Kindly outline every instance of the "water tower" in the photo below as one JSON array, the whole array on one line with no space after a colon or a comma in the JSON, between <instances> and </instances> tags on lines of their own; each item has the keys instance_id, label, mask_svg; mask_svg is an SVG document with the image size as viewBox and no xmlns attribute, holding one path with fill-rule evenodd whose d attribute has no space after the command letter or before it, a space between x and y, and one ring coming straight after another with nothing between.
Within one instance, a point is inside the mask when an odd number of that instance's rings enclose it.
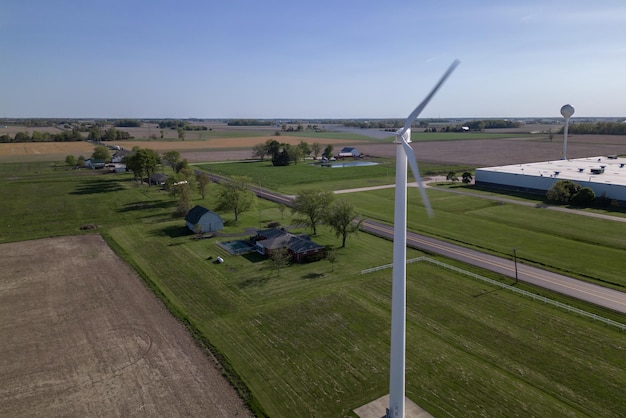
<instances>
[{"instance_id":1,"label":"water tower","mask_svg":"<svg viewBox=\"0 0 626 418\"><path fill-rule=\"evenodd\" d=\"M574 109L572 105L567 104L563 106L560 111L561 115L565 118L564 135L562 155L562 160L566 160L567 142L568 130L569 120L574 113Z\"/></svg>"}]
</instances>

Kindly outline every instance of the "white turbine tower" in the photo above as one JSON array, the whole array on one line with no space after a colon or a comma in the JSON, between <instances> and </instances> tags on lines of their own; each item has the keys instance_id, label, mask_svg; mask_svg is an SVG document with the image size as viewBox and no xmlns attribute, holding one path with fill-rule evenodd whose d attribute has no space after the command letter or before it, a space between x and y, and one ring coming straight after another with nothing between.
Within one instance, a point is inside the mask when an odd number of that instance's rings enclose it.
<instances>
[{"instance_id":1,"label":"white turbine tower","mask_svg":"<svg viewBox=\"0 0 626 418\"><path fill-rule=\"evenodd\" d=\"M562 107L560 111L565 120L564 133L563 147L562 152L562 160L567 160L566 152L567 154L567 142L568 130L569 120L574 113L574 109L572 105L567 104Z\"/></svg>"},{"instance_id":2,"label":"white turbine tower","mask_svg":"<svg viewBox=\"0 0 626 418\"><path fill-rule=\"evenodd\" d=\"M405 365L406 359L405 352L406 330L406 241L407 217L406 213L407 205L407 159L419 187L420 193L428 214L432 217L432 209L422 183L414 152L410 145L411 125L460 62L454 61L428 95L415 109L408 117L403 127L396 134L396 168L393 251L391 346L390 355L390 389L388 418L405 418Z\"/></svg>"}]
</instances>

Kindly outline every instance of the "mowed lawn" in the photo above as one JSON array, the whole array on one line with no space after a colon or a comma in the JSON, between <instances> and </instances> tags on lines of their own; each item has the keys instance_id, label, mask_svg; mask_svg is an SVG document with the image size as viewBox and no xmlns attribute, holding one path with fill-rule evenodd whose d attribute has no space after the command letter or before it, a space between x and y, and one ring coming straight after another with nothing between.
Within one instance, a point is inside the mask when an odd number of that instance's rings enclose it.
<instances>
[{"instance_id":1,"label":"mowed lawn","mask_svg":"<svg viewBox=\"0 0 626 418\"><path fill-rule=\"evenodd\" d=\"M253 256L229 256L215 245L215 239L194 240L171 233L179 223L167 223L118 227L110 230L110 238L122 247L134 265L158 287L177 311L186 313L188 319L231 364L269 416L335 417L349 415L351 410L388 393L391 270L361 275L360 270L391 262L391 243L362 233L350 240L333 267L326 261L291 266L277 275L268 262ZM408 267L407 395L435 416L620 416L624 409L623 384L626 379L626 337L624 333L421 262ZM324 232L314 239L323 244L337 245L335 237ZM224 256L225 264L213 264L207 257ZM409 258L420 254L409 250Z\"/></svg>"},{"instance_id":2,"label":"mowed lawn","mask_svg":"<svg viewBox=\"0 0 626 418\"><path fill-rule=\"evenodd\" d=\"M543 209L459 195L431 189L428 193L434 210L434 217L428 218L417 190L412 188L409 192L408 226L411 230L440 238L505 257L512 257L512 249L515 248L519 260L624 291L626 287L626 223ZM393 205L394 189L387 189L348 194L340 196L352 202L365 217L393 223L393 214L388 208Z\"/></svg>"}]
</instances>

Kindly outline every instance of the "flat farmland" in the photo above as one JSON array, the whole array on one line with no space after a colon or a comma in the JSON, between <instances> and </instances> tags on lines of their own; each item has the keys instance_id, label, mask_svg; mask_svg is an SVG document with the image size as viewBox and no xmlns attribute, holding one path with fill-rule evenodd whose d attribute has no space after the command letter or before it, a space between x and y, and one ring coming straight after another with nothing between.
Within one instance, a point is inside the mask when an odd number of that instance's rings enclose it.
<instances>
[{"instance_id":1,"label":"flat farmland","mask_svg":"<svg viewBox=\"0 0 626 418\"><path fill-rule=\"evenodd\" d=\"M93 153L94 145L91 143L83 141L75 142L36 142L14 143L0 143L0 162L16 162L39 161L63 161L67 155L83 156L88 157Z\"/></svg>"},{"instance_id":2,"label":"flat farmland","mask_svg":"<svg viewBox=\"0 0 626 418\"><path fill-rule=\"evenodd\" d=\"M252 158L252 146L272 138L284 143L295 145L303 140L310 143L318 142L323 146L332 144L337 148L344 145L359 144L358 140L307 137L284 136L274 137L269 135L265 137L242 137L220 138L201 140L140 140L116 141L109 143L130 150L136 146L143 148L149 148L161 153L173 150L179 151L183 157L192 162L246 159ZM16 143L0 143L0 162L55 161L63 161L67 155L90 157L94 148L94 144L86 141L79 141L75 142L38 142Z\"/></svg>"},{"instance_id":3,"label":"flat farmland","mask_svg":"<svg viewBox=\"0 0 626 418\"><path fill-rule=\"evenodd\" d=\"M114 254L98 234L27 241L0 245L2 267L0 274L0 355L0 416L210 416L215 417L252 416L234 390L221 374L219 367L194 341L182 324L172 317L134 272Z\"/></svg>"}]
</instances>

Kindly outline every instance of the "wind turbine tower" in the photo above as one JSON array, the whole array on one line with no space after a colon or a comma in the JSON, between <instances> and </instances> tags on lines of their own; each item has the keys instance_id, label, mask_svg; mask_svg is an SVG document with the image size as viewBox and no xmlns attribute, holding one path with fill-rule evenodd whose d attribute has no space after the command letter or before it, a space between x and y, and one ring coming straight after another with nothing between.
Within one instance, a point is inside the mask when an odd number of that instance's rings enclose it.
<instances>
[{"instance_id":1,"label":"wind turbine tower","mask_svg":"<svg viewBox=\"0 0 626 418\"><path fill-rule=\"evenodd\" d=\"M565 119L564 134L563 145L562 156L562 160L567 160L567 142L568 130L569 120L574 113L574 109L572 105L567 104L563 106L560 110L561 114Z\"/></svg>"},{"instance_id":2,"label":"wind turbine tower","mask_svg":"<svg viewBox=\"0 0 626 418\"><path fill-rule=\"evenodd\" d=\"M424 205L429 215L432 216L432 210L421 179L414 152L410 145L411 139L411 125L460 62L454 61L428 95L415 109L408 117L403 127L396 134L396 168L394 222L392 288L392 313L391 336L390 365L390 392L387 418L404 418L405 412L406 320L406 276L407 182L407 160L410 166L419 188Z\"/></svg>"}]
</instances>

